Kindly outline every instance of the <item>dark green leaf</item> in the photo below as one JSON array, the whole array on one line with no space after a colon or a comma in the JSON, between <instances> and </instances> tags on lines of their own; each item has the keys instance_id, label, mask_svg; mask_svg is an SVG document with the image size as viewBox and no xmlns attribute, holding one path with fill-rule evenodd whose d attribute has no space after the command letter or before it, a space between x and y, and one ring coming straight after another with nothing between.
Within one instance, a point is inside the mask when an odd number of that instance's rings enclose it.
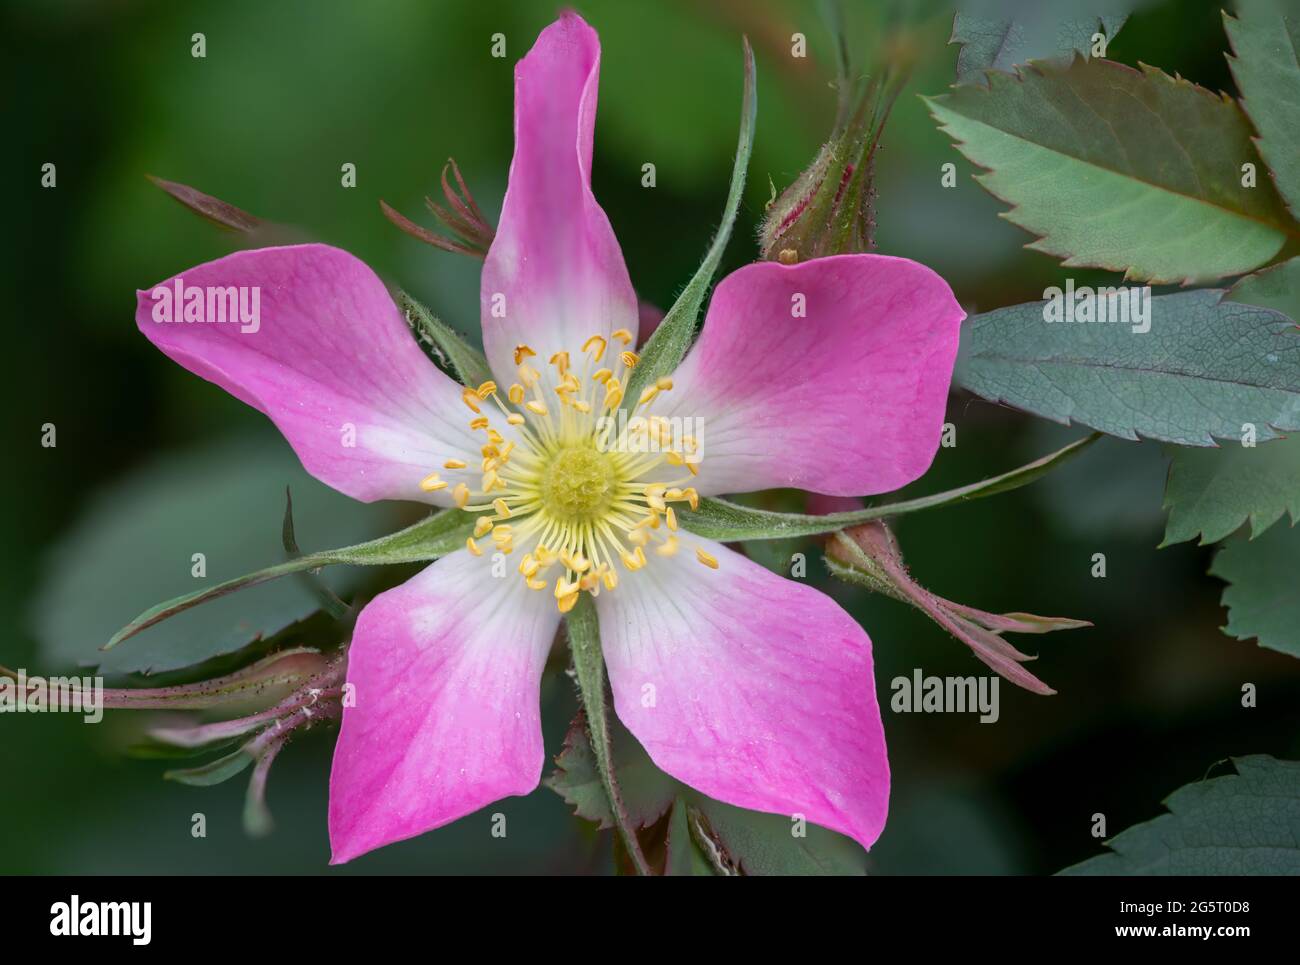
<instances>
[{"instance_id":1,"label":"dark green leaf","mask_svg":"<svg viewBox=\"0 0 1300 965\"><path fill-rule=\"evenodd\" d=\"M1121 876L1178 875L1300 875L1300 762L1278 760L1264 755L1231 758L1237 773L1198 782L1180 788L1163 801L1169 813L1127 829L1107 842L1110 852L1062 870L1062 875Z\"/></svg>"},{"instance_id":2,"label":"dark green leaf","mask_svg":"<svg viewBox=\"0 0 1300 965\"><path fill-rule=\"evenodd\" d=\"M1044 301L1009 307L970 318L963 327L963 356L955 376L962 386L991 401L1002 402L1063 424L1077 423L1129 440L1146 437L1182 445L1211 446L1215 439L1239 439L1244 424L1254 424L1259 442L1279 437L1279 432L1300 428L1300 333L1288 318L1270 310L1221 300L1221 291L1199 290L1150 298L1150 331L1142 333L1125 324L1044 322Z\"/></svg>"},{"instance_id":3,"label":"dark green leaf","mask_svg":"<svg viewBox=\"0 0 1300 965\"><path fill-rule=\"evenodd\" d=\"M1088 57L1093 45L1092 36L1097 33L1103 33L1108 41L1118 34L1128 15L1079 18L1079 10L1071 10L1072 20L1061 16L1070 8L1050 3L1038 3L1020 8L1017 19L1002 19L981 15L983 8L979 12L957 11L949 43L962 45L957 60L957 83L979 82L984 80L984 71L992 69L1008 72L1015 66L1029 61L1076 52Z\"/></svg>"},{"instance_id":4,"label":"dark green leaf","mask_svg":"<svg viewBox=\"0 0 1300 965\"><path fill-rule=\"evenodd\" d=\"M1038 237L1029 247L1062 259L1067 267L1094 266L1127 273L1125 277L1163 283L1206 280L1249 271L1267 262L1297 230L1272 184L1262 177L1255 187L1242 186L1241 164L1259 161L1246 118L1233 100L1145 66L1139 71L1109 61L1076 57L1072 62L1036 62L1014 76L991 72L989 88L969 84L927 101L935 117L970 161L989 170L975 179L990 192L1013 207L1003 216Z\"/></svg>"},{"instance_id":5,"label":"dark green leaf","mask_svg":"<svg viewBox=\"0 0 1300 965\"><path fill-rule=\"evenodd\" d=\"M1296 257L1240 279L1229 291L1226 297L1233 301L1270 308L1287 316L1293 321L1300 321L1300 257Z\"/></svg>"},{"instance_id":6,"label":"dark green leaf","mask_svg":"<svg viewBox=\"0 0 1300 965\"><path fill-rule=\"evenodd\" d=\"M1233 541L1224 546L1215 557L1209 573L1229 583L1222 596L1222 605L1228 609L1229 621L1223 632L1239 640L1258 639L1260 646L1300 658L1300 595L1296 589L1296 577L1300 570L1300 531L1290 526L1274 526L1257 539Z\"/></svg>"},{"instance_id":7,"label":"dark green leaf","mask_svg":"<svg viewBox=\"0 0 1300 965\"><path fill-rule=\"evenodd\" d=\"M1250 521L1252 538L1258 536L1289 512L1293 524L1300 516L1300 440L1287 439L1256 446L1227 443L1220 449L1169 448L1172 459L1164 499L1169 515L1163 546L1199 537L1201 544L1213 543L1235 532L1243 523Z\"/></svg>"},{"instance_id":8,"label":"dark green leaf","mask_svg":"<svg viewBox=\"0 0 1300 965\"><path fill-rule=\"evenodd\" d=\"M1300 4L1293 0L1236 0L1236 20L1224 13L1225 27L1235 55L1228 58L1246 111L1259 134L1256 144L1278 187L1293 213L1300 214Z\"/></svg>"}]
</instances>

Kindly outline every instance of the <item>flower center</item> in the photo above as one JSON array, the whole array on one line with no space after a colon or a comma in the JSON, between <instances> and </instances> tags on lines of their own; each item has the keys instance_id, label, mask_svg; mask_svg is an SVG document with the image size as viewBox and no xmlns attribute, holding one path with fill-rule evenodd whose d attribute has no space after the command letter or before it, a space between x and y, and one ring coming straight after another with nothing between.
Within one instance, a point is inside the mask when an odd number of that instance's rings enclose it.
<instances>
[{"instance_id":1,"label":"flower center","mask_svg":"<svg viewBox=\"0 0 1300 965\"><path fill-rule=\"evenodd\" d=\"M616 479L614 463L610 455L590 446L568 446L553 455L541 473L541 506L554 517L576 523L590 522L602 516L611 503Z\"/></svg>"},{"instance_id":2,"label":"flower center","mask_svg":"<svg viewBox=\"0 0 1300 965\"><path fill-rule=\"evenodd\" d=\"M558 351L548 359L556 373L548 380L527 360L537 355L528 345L517 345L514 358L520 380L510 386L503 399L495 381L462 391L464 402L473 414L469 428L486 433L478 470L459 459L447 459L442 467L465 478L453 484L434 471L419 484L428 492L450 488L457 507L480 515L466 548L475 555L484 555L479 541L490 535L495 552L507 555L522 549L518 571L529 589L541 591L552 585L547 572L558 566L553 590L559 611L568 612L576 603L580 592L614 591L619 581L616 563L630 573L647 565L647 549L664 558L677 554L678 524L672 502L698 507L698 493L688 484L698 472L698 443L667 418L632 414L672 388L672 380L664 376L644 390L630 414L621 411L624 391L639 356L629 349L631 332L620 330L612 334L624 347L617 359L598 369L607 350L606 338L595 334L584 343L582 374L571 370L568 352ZM698 562L716 569L718 560L702 550L695 551Z\"/></svg>"}]
</instances>

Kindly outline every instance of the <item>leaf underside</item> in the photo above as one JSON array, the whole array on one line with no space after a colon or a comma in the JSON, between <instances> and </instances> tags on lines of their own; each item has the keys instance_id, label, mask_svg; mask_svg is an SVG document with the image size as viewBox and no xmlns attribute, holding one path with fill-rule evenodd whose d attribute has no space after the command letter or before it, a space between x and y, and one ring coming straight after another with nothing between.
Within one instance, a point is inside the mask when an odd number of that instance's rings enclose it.
<instances>
[{"instance_id":1,"label":"leaf underside","mask_svg":"<svg viewBox=\"0 0 1300 965\"><path fill-rule=\"evenodd\" d=\"M1061 259L1066 267L1089 266L1124 272L1130 278L1159 283L1205 281L1252 270L1270 260L1297 230L1270 179L1260 177L1254 187L1242 186L1242 164L1250 162L1262 167L1246 117L1234 101L1144 65L1139 71L1105 60L1076 57L1071 61L1037 61L1013 75L989 73L990 86L967 85L927 101L933 115L967 158L988 171L975 179L993 195L1013 206L1004 217L1038 237L1029 247Z\"/></svg>"}]
</instances>

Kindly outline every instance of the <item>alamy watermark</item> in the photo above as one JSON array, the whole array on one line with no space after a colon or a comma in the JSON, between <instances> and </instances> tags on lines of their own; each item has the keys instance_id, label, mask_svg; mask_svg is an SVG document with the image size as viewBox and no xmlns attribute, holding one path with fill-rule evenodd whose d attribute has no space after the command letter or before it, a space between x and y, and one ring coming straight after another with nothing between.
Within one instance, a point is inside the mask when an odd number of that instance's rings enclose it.
<instances>
[{"instance_id":1,"label":"alamy watermark","mask_svg":"<svg viewBox=\"0 0 1300 965\"><path fill-rule=\"evenodd\" d=\"M154 323L197 323L238 324L242 334L256 333L260 328L260 286L186 286L182 278L176 277L171 286L157 286L149 293L154 303L151 313Z\"/></svg>"},{"instance_id":2,"label":"alamy watermark","mask_svg":"<svg viewBox=\"0 0 1300 965\"><path fill-rule=\"evenodd\" d=\"M980 713L980 723L995 723L999 718L999 676L955 677L924 676L921 668L915 668L911 677L899 676L890 681L893 692L890 704L892 710L897 713Z\"/></svg>"},{"instance_id":3,"label":"alamy watermark","mask_svg":"<svg viewBox=\"0 0 1300 965\"><path fill-rule=\"evenodd\" d=\"M20 668L14 677L0 675L0 713L80 713L86 723L98 723L103 719L103 677L28 677L27 672Z\"/></svg>"},{"instance_id":4,"label":"alamy watermark","mask_svg":"<svg viewBox=\"0 0 1300 965\"><path fill-rule=\"evenodd\" d=\"M1145 334L1151 330L1151 291L1149 286L1135 287L1076 287L1073 279L1067 279L1065 289L1053 286L1044 290L1043 319L1049 323L1116 323L1132 326L1132 333Z\"/></svg>"},{"instance_id":5,"label":"alamy watermark","mask_svg":"<svg viewBox=\"0 0 1300 965\"><path fill-rule=\"evenodd\" d=\"M637 453L669 452L679 454L683 464L699 464L703 457L704 417L698 417L629 415L626 410L619 410L616 414L604 415L597 420L596 430L598 439L605 439L602 450Z\"/></svg>"}]
</instances>

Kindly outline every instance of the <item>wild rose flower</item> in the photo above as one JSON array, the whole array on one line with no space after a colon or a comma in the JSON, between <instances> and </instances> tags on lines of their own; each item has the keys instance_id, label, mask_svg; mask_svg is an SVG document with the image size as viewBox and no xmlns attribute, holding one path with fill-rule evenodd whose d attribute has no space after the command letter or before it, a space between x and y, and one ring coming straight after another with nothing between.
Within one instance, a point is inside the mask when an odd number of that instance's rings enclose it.
<instances>
[{"instance_id":1,"label":"wild rose flower","mask_svg":"<svg viewBox=\"0 0 1300 965\"><path fill-rule=\"evenodd\" d=\"M358 618L348 658L356 705L345 707L331 778L329 820L334 863L451 822L505 796L527 794L538 786L544 758L539 709L540 674L562 618L584 592L594 597L616 712L661 769L710 796L745 808L803 816L871 846L884 826L889 774L867 634L827 596L680 527L676 513L704 496L784 486L855 497L894 490L923 474L937 450L963 313L942 279L914 261L874 255L838 255L791 266L764 262L739 269L716 286L700 336L678 370L633 400L640 423L613 420L636 362L637 300L612 228L589 188L600 49L594 30L570 13L546 29L516 69L515 151L500 222L481 274L483 341L495 381L463 388L429 363L377 275L344 251L316 244L241 252L181 273L186 287L257 286L262 316L256 332L231 325L156 323L149 291L140 292L137 325L165 354L269 416L314 476L356 500L407 499L479 514L468 544L368 604ZM674 418L705 427L700 439L673 434ZM497 552L519 562L504 579L491 572Z\"/></svg>"}]
</instances>

